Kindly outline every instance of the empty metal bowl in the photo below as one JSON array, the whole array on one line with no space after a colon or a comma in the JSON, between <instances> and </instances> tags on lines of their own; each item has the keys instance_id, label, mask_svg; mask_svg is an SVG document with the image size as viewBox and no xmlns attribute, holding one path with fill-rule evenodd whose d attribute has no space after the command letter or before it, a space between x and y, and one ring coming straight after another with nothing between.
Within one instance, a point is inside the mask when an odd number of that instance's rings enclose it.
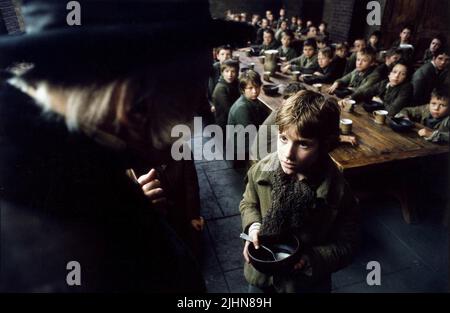
<instances>
[{"instance_id":1,"label":"empty metal bowl","mask_svg":"<svg viewBox=\"0 0 450 313\"><path fill-rule=\"evenodd\" d=\"M248 250L250 261L254 268L263 273L268 274L287 272L292 271L294 266L299 260L301 255L300 242L297 236L292 234L284 237L275 241L268 240L263 242L263 238L260 238L261 243L270 249L274 253L276 260L270 252L263 248L255 249L254 244L250 244Z\"/></svg>"}]
</instances>

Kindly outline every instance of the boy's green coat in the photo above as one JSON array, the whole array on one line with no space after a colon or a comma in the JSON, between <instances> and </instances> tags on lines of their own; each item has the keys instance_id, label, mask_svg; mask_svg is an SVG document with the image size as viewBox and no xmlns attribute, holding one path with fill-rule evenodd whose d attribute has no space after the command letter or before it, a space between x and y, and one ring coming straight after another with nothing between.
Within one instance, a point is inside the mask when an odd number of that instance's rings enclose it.
<instances>
[{"instance_id":1,"label":"boy's green coat","mask_svg":"<svg viewBox=\"0 0 450 313\"><path fill-rule=\"evenodd\" d=\"M216 110L215 115L216 122L221 128L225 129L227 123L228 115L230 109L234 102L238 99L240 95L239 88L237 80L232 83L226 82L224 78L221 76L215 88L212 96L212 100Z\"/></svg>"},{"instance_id":2,"label":"boy's green coat","mask_svg":"<svg viewBox=\"0 0 450 313\"><path fill-rule=\"evenodd\" d=\"M430 118L431 116L429 109L429 104L416 107L407 107L400 111L399 115L406 115L412 120L424 125L426 124L426 119ZM442 142L449 143L449 116L447 116L435 125L433 135L426 140L433 142Z\"/></svg>"},{"instance_id":3,"label":"boy's green coat","mask_svg":"<svg viewBox=\"0 0 450 313\"><path fill-rule=\"evenodd\" d=\"M359 243L359 212L357 204L347 183L330 159L325 169L325 178L316 189L317 205L305 228L300 235L301 243L305 250L305 254L309 257L312 271L310 275L299 273L283 277L276 277L275 282L273 276L269 276L259 272L252 266L248 264L244 264L244 275L250 284L260 287L274 286L278 291L285 292L294 291L288 286L301 285L307 287L322 281L329 281L332 273L348 265L351 261ZM271 178L274 168L280 165L276 152L269 155L259 162L252 166L248 172L248 182L239 208L241 213L243 230L247 232L250 225L256 222L261 223L263 217L272 205L271 190Z\"/></svg>"},{"instance_id":4,"label":"boy's green coat","mask_svg":"<svg viewBox=\"0 0 450 313\"><path fill-rule=\"evenodd\" d=\"M361 73L356 69L337 80L339 87L351 87L355 89L351 97L359 97L364 94L367 90L380 80L379 72L373 70L376 68L373 66L368 69L363 73Z\"/></svg>"},{"instance_id":5,"label":"boy's green coat","mask_svg":"<svg viewBox=\"0 0 450 313\"><path fill-rule=\"evenodd\" d=\"M259 100L253 101L248 100L243 94L232 106L229 112L227 125L241 125L245 128L249 125L255 125L257 130L261 124L262 125L268 114L268 110L266 106ZM250 140L246 134L245 139L245 155L248 156ZM237 142L237 136L235 133L234 138L234 150L235 155L238 147Z\"/></svg>"},{"instance_id":6,"label":"boy's green coat","mask_svg":"<svg viewBox=\"0 0 450 313\"><path fill-rule=\"evenodd\" d=\"M393 115L397 114L400 110L410 104L413 91L412 83L406 81L401 84L393 87L388 87L389 80L384 80L368 88L365 92L356 94L356 98L353 94L351 98L357 101L370 101L372 97L377 96L381 98L386 109L389 113L389 115Z\"/></svg>"},{"instance_id":7,"label":"boy's green coat","mask_svg":"<svg viewBox=\"0 0 450 313\"><path fill-rule=\"evenodd\" d=\"M296 65L300 67L300 71L308 70L312 70L313 71L319 68L317 54L314 54L312 57L308 58L303 54L300 56L290 60L289 63L292 65Z\"/></svg>"}]
</instances>

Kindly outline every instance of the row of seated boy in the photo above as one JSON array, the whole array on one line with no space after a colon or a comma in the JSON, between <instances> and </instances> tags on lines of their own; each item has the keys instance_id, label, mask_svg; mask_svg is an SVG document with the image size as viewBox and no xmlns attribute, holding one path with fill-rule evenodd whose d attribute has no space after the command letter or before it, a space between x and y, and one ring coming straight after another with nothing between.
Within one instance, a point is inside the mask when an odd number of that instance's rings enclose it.
<instances>
[{"instance_id":1,"label":"row of seated boy","mask_svg":"<svg viewBox=\"0 0 450 313\"><path fill-rule=\"evenodd\" d=\"M351 87L352 94L348 97L359 102L368 101L374 97L380 98L391 116L398 114L403 108L416 105L424 105L413 101L418 99L417 94L424 93L424 89L433 88L427 92L431 100L431 91L445 89L444 83L437 79L431 80L430 76L424 75L424 69L431 67L438 69L432 73L438 78L447 71L449 60L448 52L443 48L436 49L436 56L428 63L419 68L413 76L413 84L408 80L411 75L411 67L401 60L401 53L398 49L388 51L382 64L376 66L376 55L373 49L366 47L356 53L357 57L356 68L351 72L337 79L343 70L342 62L339 67L339 60L340 46L337 50L335 57L331 48L327 47L320 50L317 57L315 42L307 39L304 46L304 59L315 57L312 67L313 75L300 78L305 82L310 84L318 82L332 84L327 92L333 93L341 87ZM225 128L229 122L229 113L231 108L244 93L244 87L240 88L238 83L239 61L228 59L221 63L221 75L213 93L211 111L215 114L216 122L226 134ZM245 123L236 122L242 114L240 110L235 112L232 123L246 126L252 124L258 126L262 123L244 117ZM448 141L448 136L435 134L432 138L430 132L420 131L419 135L435 142ZM427 123L427 126L439 127L439 133L445 132L448 127L448 123ZM295 62L288 62L281 70L288 73L295 66ZM449 115L446 111L443 116L436 117L439 121ZM224 54L231 57L231 49ZM256 92L259 96L260 88L259 85ZM299 65L306 65L302 63L302 56ZM249 149L246 145L246 155ZM434 83L426 86L430 81Z\"/></svg>"}]
</instances>

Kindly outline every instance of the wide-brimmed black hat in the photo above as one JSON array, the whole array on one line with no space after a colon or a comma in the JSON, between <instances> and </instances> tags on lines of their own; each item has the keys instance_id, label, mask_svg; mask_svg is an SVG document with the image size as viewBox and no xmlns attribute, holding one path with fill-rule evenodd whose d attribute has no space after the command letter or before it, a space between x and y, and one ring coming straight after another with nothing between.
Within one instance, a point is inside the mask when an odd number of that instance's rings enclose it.
<instances>
[{"instance_id":1,"label":"wide-brimmed black hat","mask_svg":"<svg viewBox=\"0 0 450 313\"><path fill-rule=\"evenodd\" d=\"M118 71L122 68L139 65L140 62L160 62L165 58L169 59L183 50L225 44L243 45L253 37L254 29L245 23L231 22L211 18L208 0L85 0L73 1L51 0L23 0L21 10L25 25L25 33L20 35L10 35L0 36L0 67L5 67L17 62L28 62L45 67L64 67L66 72L75 70L79 67L99 66L103 69L112 67ZM80 25L69 25L78 7ZM75 8L71 2L75 2Z\"/></svg>"}]
</instances>

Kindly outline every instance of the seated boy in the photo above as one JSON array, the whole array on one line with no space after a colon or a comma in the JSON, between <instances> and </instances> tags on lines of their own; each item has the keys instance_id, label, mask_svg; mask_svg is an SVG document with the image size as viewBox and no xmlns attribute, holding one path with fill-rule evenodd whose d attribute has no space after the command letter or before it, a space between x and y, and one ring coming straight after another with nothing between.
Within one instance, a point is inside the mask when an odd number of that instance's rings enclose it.
<instances>
[{"instance_id":1,"label":"seated boy","mask_svg":"<svg viewBox=\"0 0 450 313\"><path fill-rule=\"evenodd\" d=\"M359 212L356 201L349 186L327 153L337 145L339 134L339 118L340 112L335 100L311 91L302 91L288 99L277 115L276 122L279 128L278 141L278 151L269 155L251 167L247 174L248 182L240 206L243 230L249 234L256 248L268 237L282 237L287 234L296 234L300 240L303 250L300 259L287 274L266 275L256 270L250 262L248 252L249 242L245 243L243 254L246 261L243 274L250 285L249 292L274 292L282 293L331 292L331 274L350 264L360 241L359 226Z\"/></svg>"},{"instance_id":2,"label":"seated boy","mask_svg":"<svg viewBox=\"0 0 450 313\"><path fill-rule=\"evenodd\" d=\"M279 57L285 57L287 61L289 61L297 57L297 52L291 47L291 43L293 39L293 33L289 30L287 30L281 33L281 41L282 45L278 48L279 53Z\"/></svg>"},{"instance_id":3,"label":"seated boy","mask_svg":"<svg viewBox=\"0 0 450 313\"><path fill-rule=\"evenodd\" d=\"M357 53L356 69L351 72L333 83L333 85L329 88L328 93L334 93L336 89L344 87L348 87L352 88L352 94L356 97L360 96L363 93L370 87L379 81L379 77L378 73L374 72L375 66L375 60L376 56L374 51L370 48L365 48Z\"/></svg>"},{"instance_id":4,"label":"seated boy","mask_svg":"<svg viewBox=\"0 0 450 313\"><path fill-rule=\"evenodd\" d=\"M384 58L384 62L378 66L375 70L379 75L382 80L386 79L391 71L393 67L400 59L402 55L402 54L401 50L395 49L390 49L386 54Z\"/></svg>"},{"instance_id":5,"label":"seated boy","mask_svg":"<svg viewBox=\"0 0 450 313\"><path fill-rule=\"evenodd\" d=\"M337 67L333 60L333 51L328 47L323 49L319 50L318 56L318 60L319 68L316 72L313 73L313 76L302 76L301 80L302 79L305 83L310 84L320 83L327 84L334 82L338 78L340 77Z\"/></svg>"},{"instance_id":6,"label":"seated boy","mask_svg":"<svg viewBox=\"0 0 450 313\"><path fill-rule=\"evenodd\" d=\"M239 79L239 89L241 93L240 97L232 106L229 112L227 125L241 125L245 128L249 125L255 125L257 130L261 126L268 115L268 109L262 102L258 100L262 84L261 78L259 74L252 70L245 71ZM234 132L234 167L245 167L249 159L250 143L250 139L248 135L245 135L245 139L244 146L239 146L238 143L237 136L244 135L241 133ZM237 160L237 155L238 149L243 149L245 160Z\"/></svg>"},{"instance_id":7,"label":"seated boy","mask_svg":"<svg viewBox=\"0 0 450 313\"><path fill-rule=\"evenodd\" d=\"M448 50L442 47L435 51L432 61L421 66L413 75L412 82L414 90L413 99L415 105L422 105L426 103L430 98L431 93L433 89L438 88L444 83L448 74L448 67L450 60L450 56Z\"/></svg>"},{"instance_id":8,"label":"seated boy","mask_svg":"<svg viewBox=\"0 0 450 313\"><path fill-rule=\"evenodd\" d=\"M381 50L382 50L381 45L381 32L377 30L377 31L372 32L372 33L369 38L368 43L371 48L377 53Z\"/></svg>"},{"instance_id":9,"label":"seated boy","mask_svg":"<svg viewBox=\"0 0 450 313\"><path fill-rule=\"evenodd\" d=\"M319 36L316 40L317 49L319 50L324 48L328 47L328 43L324 38L320 37Z\"/></svg>"},{"instance_id":10,"label":"seated boy","mask_svg":"<svg viewBox=\"0 0 450 313\"><path fill-rule=\"evenodd\" d=\"M357 53L366 48L366 42L364 38L359 38L354 41L354 43L353 52L347 61L344 73L344 75L349 73L353 71L356 67L356 63Z\"/></svg>"},{"instance_id":11,"label":"seated boy","mask_svg":"<svg viewBox=\"0 0 450 313\"><path fill-rule=\"evenodd\" d=\"M304 74L311 74L316 71L319 67L317 60L316 47L316 43L315 39L308 39L304 42L303 49L303 54L300 56L289 61L288 64L284 65L281 69L283 73L288 73L294 70L298 70Z\"/></svg>"},{"instance_id":12,"label":"seated boy","mask_svg":"<svg viewBox=\"0 0 450 313\"><path fill-rule=\"evenodd\" d=\"M212 104L211 111L215 114L215 118L216 124L220 126L225 134L225 130L227 122L228 116L229 111L232 105L240 96L237 78L239 70L239 65L238 61L230 60L226 60L221 66L221 76L218 83L215 88L212 97Z\"/></svg>"},{"instance_id":13,"label":"seated boy","mask_svg":"<svg viewBox=\"0 0 450 313\"><path fill-rule=\"evenodd\" d=\"M208 85L208 98L211 99L214 89L220 78L221 72L221 64L232 57L232 50L231 46L227 45L224 45L219 47L216 50L216 56L217 60L218 61L213 64L211 73L209 78Z\"/></svg>"},{"instance_id":14,"label":"seated boy","mask_svg":"<svg viewBox=\"0 0 450 313\"><path fill-rule=\"evenodd\" d=\"M395 117L402 117L410 119L427 127L428 128L423 128L418 131L419 136L423 137L427 140L433 142L438 142L449 143L449 110L448 106L449 102L448 86L443 86L442 88L433 90L431 97L430 103L428 104L416 107L409 107L405 108L398 113Z\"/></svg>"},{"instance_id":15,"label":"seated boy","mask_svg":"<svg viewBox=\"0 0 450 313\"><path fill-rule=\"evenodd\" d=\"M267 50L275 50L279 47L279 43L275 40L273 30L269 29L265 29L263 33L263 42L261 46L260 47L260 55L264 55L264 52Z\"/></svg>"},{"instance_id":16,"label":"seated boy","mask_svg":"<svg viewBox=\"0 0 450 313\"><path fill-rule=\"evenodd\" d=\"M335 51L335 55L334 60L333 60L336 66L336 70L338 74L338 78L344 76L345 69L347 62L348 53L349 49L347 44L345 42L336 44Z\"/></svg>"},{"instance_id":17,"label":"seated boy","mask_svg":"<svg viewBox=\"0 0 450 313\"><path fill-rule=\"evenodd\" d=\"M432 61L434 52L442 46L444 46L445 41L445 37L441 35L436 35L432 40L428 49L425 50L424 55L422 61L424 63L428 63Z\"/></svg>"},{"instance_id":18,"label":"seated boy","mask_svg":"<svg viewBox=\"0 0 450 313\"><path fill-rule=\"evenodd\" d=\"M408 25L403 27L399 35L399 39L395 41L392 45L391 49L400 49L402 52L402 60L410 65L413 61L414 53L414 47L412 44L412 33L413 29L412 26Z\"/></svg>"},{"instance_id":19,"label":"seated boy","mask_svg":"<svg viewBox=\"0 0 450 313\"><path fill-rule=\"evenodd\" d=\"M374 97L376 97L383 101L383 104L391 117L393 116L410 103L413 91L412 84L408 81L409 69L405 63L397 63L393 68L389 75L388 79L383 80L370 87L363 92L350 97L357 102L362 101L369 101ZM339 104L344 107L344 100L340 100Z\"/></svg>"}]
</instances>

